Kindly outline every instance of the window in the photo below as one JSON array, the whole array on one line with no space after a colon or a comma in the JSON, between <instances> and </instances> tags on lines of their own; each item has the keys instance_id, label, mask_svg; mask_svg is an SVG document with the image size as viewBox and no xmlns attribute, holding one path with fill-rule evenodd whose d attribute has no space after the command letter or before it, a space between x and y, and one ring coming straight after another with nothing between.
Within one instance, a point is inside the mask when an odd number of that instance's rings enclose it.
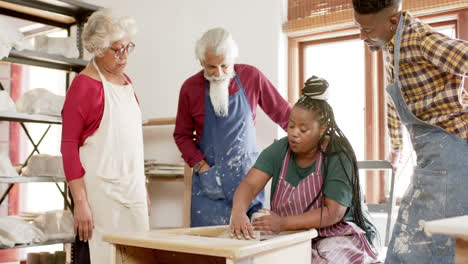
<instances>
[{"instance_id":1,"label":"window","mask_svg":"<svg viewBox=\"0 0 468 264\"><path fill-rule=\"evenodd\" d=\"M365 110L364 59L364 51L362 41L357 38L352 38L354 39L305 45L304 50L304 80L314 75L326 79L329 83L330 96L328 101L334 111L336 121L340 128L350 141L355 151L358 160L364 160L365 126Z\"/></svg>"}]
</instances>

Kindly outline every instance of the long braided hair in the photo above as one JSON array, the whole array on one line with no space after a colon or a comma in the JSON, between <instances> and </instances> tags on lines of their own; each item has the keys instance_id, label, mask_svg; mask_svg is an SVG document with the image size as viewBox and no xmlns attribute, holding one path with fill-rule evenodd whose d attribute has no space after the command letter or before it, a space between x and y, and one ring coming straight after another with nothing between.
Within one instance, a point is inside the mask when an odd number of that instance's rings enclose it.
<instances>
[{"instance_id":1,"label":"long braided hair","mask_svg":"<svg viewBox=\"0 0 468 264\"><path fill-rule=\"evenodd\" d=\"M352 206L351 213L355 223L363 230L366 231L367 240L374 246L371 236L371 231L366 228L366 223L361 204L361 191L356 156L354 151L350 143L336 123L333 110L326 100L328 93L328 82L321 78L313 76L306 81L302 91L302 95L295 105L313 112L319 120L320 125L327 125L327 129L323 136L320 138L319 145L320 150L323 154L324 160L324 173L323 171L324 183L327 173L330 157L337 155L341 166L347 177L352 187ZM350 176L343 165L343 155L339 155L342 153L352 162L352 169ZM306 210L308 211L323 191L323 184L319 193ZM329 139L329 143L326 149L321 149L326 135ZM372 226L374 232L377 230ZM321 199L324 199L323 194Z\"/></svg>"}]
</instances>

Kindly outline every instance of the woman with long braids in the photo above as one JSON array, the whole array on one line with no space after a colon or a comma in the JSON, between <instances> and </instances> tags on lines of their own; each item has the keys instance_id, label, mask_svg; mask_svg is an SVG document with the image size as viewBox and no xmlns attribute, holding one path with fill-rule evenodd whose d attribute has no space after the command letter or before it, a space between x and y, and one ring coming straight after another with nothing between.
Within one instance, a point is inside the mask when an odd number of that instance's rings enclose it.
<instances>
[{"instance_id":1,"label":"woman with long braids","mask_svg":"<svg viewBox=\"0 0 468 264\"><path fill-rule=\"evenodd\" d=\"M355 154L349 142L335 122L333 111L326 100L328 84L326 80L314 76L306 81L303 94L294 106L290 115L287 136L275 142L263 151L253 167L238 187L234 196L230 227L232 236L254 238L254 230L269 234L289 230L316 228L320 235L312 242L312 255L313 263L372 263L377 256L373 248L375 229L366 216L361 198L358 172ZM255 219L251 224L246 214L251 201L265 186L271 178L271 210L262 209L270 214Z\"/></svg>"}]
</instances>

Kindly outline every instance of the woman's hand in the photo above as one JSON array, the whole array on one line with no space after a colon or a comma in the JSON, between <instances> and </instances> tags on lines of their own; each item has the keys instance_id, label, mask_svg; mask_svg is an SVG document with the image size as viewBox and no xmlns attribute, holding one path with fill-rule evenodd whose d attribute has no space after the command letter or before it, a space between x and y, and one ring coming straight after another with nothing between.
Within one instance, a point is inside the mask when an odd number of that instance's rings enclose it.
<instances>
[{"instance_id":1,"label":"woman's hand","mask_svg":"<svg viewBox=\"0 0 468 264\"><path fill-rule=\"evenodd\" d=\"M246 239L255 239L254 230L253 232L252 226L248 217L244 212L233 209L232 212L230 222L231 238L233 237L237 237L237 239L243 239L244 236L245 238Z\"/></svg>"},{"instance_id":2,"label":"woman's hand","mask_svg":"<svg viewBox=\"0 0 468 264\"><path fill-rule=\"evenodd\" d=\"M286 218L280 216L274 212L270 210L266 209L261 209L263 210L259 210L259 212L269 212L269 215L262 216L254 219L253 224L254 230L259 231L263 234L275 234L285 230L286 220Z\"/></svg>"},{"instance_id":3,"label":"woman's hand","mask_svg":"<svg viewBox=\"0 0 468 264\"><path fill-rule=\"evenodd\" d=\"M247 209L252 201L264 188L267 183L271 178L269 175L255 168L251 168L248 173L241 182L238 187L234 195L233 204L233 208L231 214L230 228L231 230L231 237L235 236L239 239L242 239L242 234L247 239L255 238L254 232L250 223L249 219L246 214Z\"/></svg>"},{"instance_id":4,"label":"woman's hand","mask_svg":"<svg viewBox=\"0 0 468 264\"><path fill-rule=\"evenodd\" d=\"M85 241L91 240L94 227L93 219L92 216L91 211L87 202L88 201L82 201L75 203L74 212L74 233L79 236L80 241Z\"/></svg>"}]
</instances>

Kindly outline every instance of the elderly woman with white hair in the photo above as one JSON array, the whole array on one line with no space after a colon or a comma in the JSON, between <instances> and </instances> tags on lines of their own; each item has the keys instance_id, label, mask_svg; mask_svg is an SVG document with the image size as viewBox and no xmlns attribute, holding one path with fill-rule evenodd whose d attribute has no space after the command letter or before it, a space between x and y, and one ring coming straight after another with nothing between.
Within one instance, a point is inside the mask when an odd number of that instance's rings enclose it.
<instances>
[{"instance_id":1,"label":"elderly woman with white hair","mask_svg":"<svg viewBox=\"0 0 468 264\"><path fill-rule=\"evenodd\" d=\"M248 65L235 63L238 53L237 45L229 32L222 28L214 28L206 32L197 43L195 50L196 55L203 69L185 81L180 91L178 109L174 134L175 141L185 161L194 169L192 189L191 226L225 225L229 223L231 212L233 195L237 187L257 158L256 134L255 127L256 111L258 104L272 120L286 130L291 109L289 103L283 99L271 82L255 67ZM252 202L247 211L249 216L258 210L264 207L264 195L262 191Z\"/></svg>"},{"instance_id":2,"label":"elderly woman with white hair","mask_svg":"<svg viewBox=\"0 0 468 264\"><path fill-rule=\"evenodd\" d=\"M149 229L147 195L145 184L141 113L131 81L124 73L128 58L135 46L132 40L136 32L135 21L128 17L118 16L108 9L103 9L91 15L83 31L82 37L85 48L95 56L82 72L75 77L67 93L62 113L63 122L61 150L66 178L74 201L75 232L81 241L89 241L91 263L107 263L110 255L110 245L102 240L102 234L118 231L145 231Z\"/></svg>"}]
</instances>

